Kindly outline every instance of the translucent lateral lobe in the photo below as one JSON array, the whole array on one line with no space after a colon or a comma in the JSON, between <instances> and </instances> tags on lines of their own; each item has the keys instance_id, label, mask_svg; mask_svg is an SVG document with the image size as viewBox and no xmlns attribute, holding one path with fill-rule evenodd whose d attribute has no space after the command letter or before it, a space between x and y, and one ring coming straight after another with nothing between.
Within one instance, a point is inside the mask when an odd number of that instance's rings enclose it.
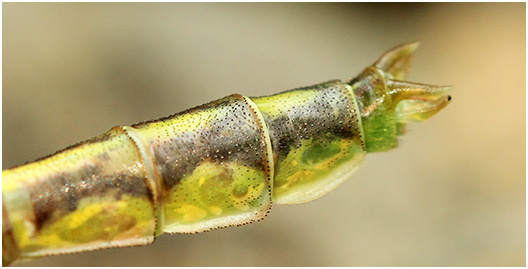
<instances>
[{"instance_id":1,"label":"translucent lateral lobe","mask_svg":"<svg viewBox=\"0 0 528 269\"><path fill-rule=\"evenodd\" d=\"M275 171L273 193L273 201L280 204L292 204L306 202L322 196L335 188L354 173L364 158L365 154L360 119L357 114L358 109L350 87L339 81L332 81L304 88L296 89L265 97L252 98L262 114L269 129L274 155Z\"/></svg>"},{"instance_id":2,"label":"translucent lateral lobe","mask_svg":"<svg viewBox=\"0 0 528 269\"><path fill-rule=\"evenodd\" d=\"M262 219L267 213L271 205L271 172L269 139L265 125L254 105L248 98L238 95L233 95L159 120L137 124L133 126L153 155L154 166L161 178L162 188L162 200L164 219L164 231L176 233L193 233L228 226L241 225Z\"/></svg>"},{"instance_id":3,"label":"translucent lateral lobe","mask_svg":"<svg viewBox=\"0 0 528 269\"><path fill-rule=\"evenodd\" d=\"M76 252L101 248L124 246L143 245L153 241L155 229L154 203L152 193L147 184L147 175L137 147L122 127L115 127L109 132L82 143L75 145L53 155L19 167L2 171L2 178L3 201L7 212L3 217L10 222L14 239L21 258Z\"/></svg>"}]
</instances>

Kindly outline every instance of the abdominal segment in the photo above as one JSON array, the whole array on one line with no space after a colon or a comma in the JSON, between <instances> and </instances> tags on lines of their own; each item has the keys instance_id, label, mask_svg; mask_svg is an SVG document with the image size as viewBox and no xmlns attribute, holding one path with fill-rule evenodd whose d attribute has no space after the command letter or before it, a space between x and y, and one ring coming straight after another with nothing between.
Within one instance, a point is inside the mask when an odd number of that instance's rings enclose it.
<instances>
[{"instance_id":1,"label":"abdominal segment","mask_svg":"<svg viewBox=\"0 0 528 269\"><path fill-rule=\"evenodd\" d=\"M2 176L3 201L21 258L75 252L108 247L142 245L153 242L156 222L153 197L147 183L147 178L143 163L136 147L121 127L116 127L103 135L71 147L39 161L8 170L3 171Z\"/></svg>"},{"instance_id":2,"label":"abdominal segment","mask_svg":"<svg viewBox=\"0 0 528 269\"><path fill-rule=\"evenodd\" d=\"M272 168L270 163L271 151L266 127L252 103L248 98L238 95L233 95L157 121L138 124L134 126L153 155L154 165L161 179L162 188L161 201L164 218L164 231L175 233L192 233L230 226L241 225L262 219L267 213L271 205Z\"/></svg>"},{"instance_id":3,"label":"abdominal segment","mask_svg":"<svg viewBox=\"0 0 528 269\"><path fill-rule=\"evenodd\" d=\"M366 153L364 149L362 130L353 94L349 86L339 81L332 81L311 86L296 89L269 96L253 98L268 125L273 148L275 163L275 172L273 194L273 202L281 204L295 204L310 201L320 197L332 190L347 179L354 173L363 160Z\"/></svg>"}]
</instances>

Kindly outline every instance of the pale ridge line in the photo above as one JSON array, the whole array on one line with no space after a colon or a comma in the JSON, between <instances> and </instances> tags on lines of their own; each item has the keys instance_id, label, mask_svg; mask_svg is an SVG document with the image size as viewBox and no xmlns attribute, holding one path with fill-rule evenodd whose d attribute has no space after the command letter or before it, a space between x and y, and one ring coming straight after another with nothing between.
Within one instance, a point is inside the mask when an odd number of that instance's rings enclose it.
<instances>
[{"instance_id":1,"label":"pale ridge line","mask_svg":"<svg viewBox=\"0 0 528 269\"><path fill-rule=\"evenodd\" d=\"M165 224L164 215L162 196L162 180L160 174L157 170L154 161L154 155L151 149L148 145L142 138L142 135L138 133L134 127L128 126L122 126L122 128L125 132L127 136L134 141L137 146L141 156L142 160L147 172L147 180L150 187L152 189L155 202L155 206L156 226L155 237L163 233L164 228Z\"/></svg>"}]
</instances>

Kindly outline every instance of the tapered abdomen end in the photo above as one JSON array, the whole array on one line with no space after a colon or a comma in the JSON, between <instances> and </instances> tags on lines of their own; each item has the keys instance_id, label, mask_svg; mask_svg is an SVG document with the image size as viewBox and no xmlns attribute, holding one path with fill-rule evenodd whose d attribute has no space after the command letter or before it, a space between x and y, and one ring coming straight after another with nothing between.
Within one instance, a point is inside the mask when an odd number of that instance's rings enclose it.
<instances>
[{"instance_id":1,"label":"tapered abdomen end","mask_svg":"<svg viewBox=\"0 0 528 269\"><path fill-rule=\"evenodd\" d=\"M307 202L321 197L349 179L362 162L366 153L364 147L357 109L349 87L340 81L332 81L281 93L252 99L257 105L264 117L269 128L274 151L275 163L275 174L273 188L273 202L279 204L297 204Z\"/></svg>"},{"instance_id":2,"label":"tapered abdomen end","mask_svg":"<svg viewBox=\"0 0 528 269\"><path fill-rule=\"evenodd\" d=\"M452 99L449 93L451 86L440 86L404 81L409 72L412 58L419 43L415 42L401 45L390 50L384 54L373 64L365 69L360 75L349 82L354 91L355 96L359 104L367 152L377 152L390 150L398 145L397 137L405 133L406 124L410 122L422 122L430 118L448 105Z\"/></svg>"}]
</instances>

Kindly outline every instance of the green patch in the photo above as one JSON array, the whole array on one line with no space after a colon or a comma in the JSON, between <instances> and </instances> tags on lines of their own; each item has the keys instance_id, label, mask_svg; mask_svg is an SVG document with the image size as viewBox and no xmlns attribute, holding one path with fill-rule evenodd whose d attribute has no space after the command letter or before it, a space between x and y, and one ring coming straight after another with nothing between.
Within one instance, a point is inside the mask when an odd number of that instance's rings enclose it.
<instances>
[{"instance_id":1,"label":"green patch","mask_svg":"<svg viewBox=\"0 0 528 269\"><path fill-rule=\"evenodd\" d=\"M333 140L331 141L327 141L323 142L317 141L312 141L308 147L302 154L301 161L306 164L316 164L328 159L336 155L341 151L340 144L340 140Z\"/></svg>"},{"instance_id":2,"label":"green patch","mask_svg":"<svg viewBox=\"0 0 528 269\"><path fill-rule=\"evenodd\" d=\"M300 187L321 180L325 180L330 173L337 167L348 161L358 154L362 154L363 150L358 142L352 140L332 139L329 137L321 141L314 141L313 139L301 140L301 147L292 149L283 161L279 162L274 184L274 197L279 197L288 193L296 191Z\"/></svg>"},{"instance_id":3,"label":"green patch","mask_svg":"<svg viewBox=\"0 0 528 269\"><path fill-rule=\"evenodd\" d=\"M371 113L367 116L362 118L362 123L364 132L366 149L367 152L380 152L390 150L398 146L397 136L399 131L397 127L397 122L394 113L389 112L380 108Z\"/></svg>"},{"instance_id":4,"label":"green patch","mask_svg":"<svg viewBox=\"0 0 528 269\"><path fill-rule=\"evenodd\" d=\"M234 186L232 192L233 196L238 197L242 197L246 195L248 191L248 187L249 185L238 184Z\"/></svg>"}]
</instances>

